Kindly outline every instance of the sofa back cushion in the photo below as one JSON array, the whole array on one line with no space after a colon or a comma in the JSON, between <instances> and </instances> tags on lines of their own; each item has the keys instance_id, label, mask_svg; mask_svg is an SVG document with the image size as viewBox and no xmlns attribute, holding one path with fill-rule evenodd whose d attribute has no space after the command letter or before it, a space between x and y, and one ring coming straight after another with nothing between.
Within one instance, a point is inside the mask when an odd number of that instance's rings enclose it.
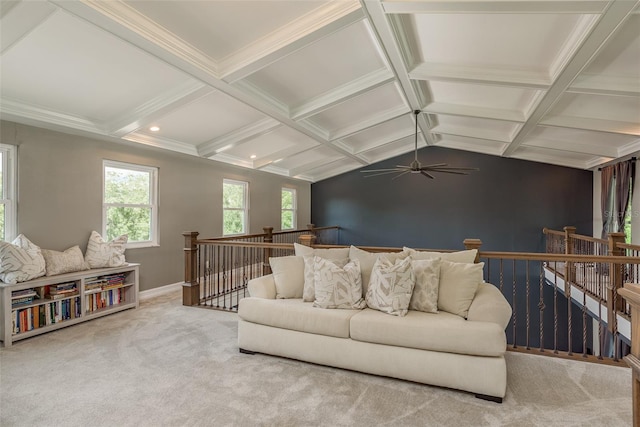
<instances>
[{"instance_id":1,"label":"sofa back cushion","mask_svg":"<svg viewBox=\"0 0 640 427\"><path fill-rule=\"evenodd\" d=\"M442 252L420 251L410 248L404 246L403 252L410 256L414 260L439 258L447 261L459 263L474 263L477 255L477 249L466 250L454 252Z\"/></svg>"},{"instance_id":2,"label":"sofa back cushion","mask_svg":"<svg viewBox=\"0 0 640 427\"><path fill-rule=\"evenodd\" d=\"M276 289L276 298L280 299L297 298L302 298L303 294L304 278L304 262L302 257L296 256L285 256L281 257L271 257L269 260L273 276Z\"/></svg>"},{"instance_id":3,"label":"sofa back cushion","mask_svg":"<svg viewBox=\"0 0 640 427\"><path fill-rule=\"evenodd\" d=\"M438 309L466 318L471 304L478 288L483 279L483 271L484 263L453 263L442 259L440 269L440 282L438 294Z\"/></svg>"},{"instance_id":4,"label":"sofa back cushion","mask_svg":"<svg viewBox=\"0 0 640 427\"><path fill-rule=\"evenodd\" d=\"M406 258L408 255L402 252L369 252L351 245L348 256L350 260L357 260L360 262L362 283L363 291L363 295L366 295L368 288L373 267L377 259L381 256L383 256L393 263L398 259Z\"/></svg>"}]
</instances>

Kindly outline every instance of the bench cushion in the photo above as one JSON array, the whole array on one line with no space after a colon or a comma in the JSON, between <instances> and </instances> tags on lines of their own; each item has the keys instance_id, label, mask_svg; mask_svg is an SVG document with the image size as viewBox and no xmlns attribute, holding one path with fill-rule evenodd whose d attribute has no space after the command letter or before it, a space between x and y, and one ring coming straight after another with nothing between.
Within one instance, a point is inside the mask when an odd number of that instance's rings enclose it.
<instances>
[{"instance_id":1,"label":"bench cushion","mask_svg":"<svg viewBox=\"0 0 640 427\"><path fill-rule=\"evenodd\" d=\"M325 309L314 307L312 302L304 302L300 299L281 299L277 300L250 297L240 300L238 312L239 317L246 321L259 324L298 331L341 338L349 338L350 318L362 310L340 309Z\"/></svg>"},{"instance_id":2,"label":"bench cushion","mask_svg":"<svg viewBox=\"0 0 640 427\"><path fill-rule=\"evenodd\" d=\"M497 324L488 322L468 321L459 316L441 311L437 314L414 311L409 311L405 317L392 316L372 309L366 309L352 316L350 324L350 335L352 339L365 342L451 353L484 356L500 356L504 354L506 349L506 339L504 331Z\"/></svg>"}]
</instances>

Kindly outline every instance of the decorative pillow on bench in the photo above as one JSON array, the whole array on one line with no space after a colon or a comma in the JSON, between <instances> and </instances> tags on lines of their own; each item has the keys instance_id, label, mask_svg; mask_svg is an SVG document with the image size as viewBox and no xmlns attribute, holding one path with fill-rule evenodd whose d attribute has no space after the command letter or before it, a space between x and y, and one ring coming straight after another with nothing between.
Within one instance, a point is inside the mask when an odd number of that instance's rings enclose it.
<instances>
[{"instance_id":1,"label":"decorative pillow on bench","mask_svg":"<svg viewBox=\"0 0 640 427\"><path fill-rule=\"evenodd\" d=\"M0 242L0 280L9 284L14 284L34 279L45 275L45 261L41 249L30 241L25 235L21 234L11 243L5 242Z\"/></svg>"},{"instance_id":2,"label":"decorative pillow on bench","mask_svg":"<svg viewBox=\"0 0 640 427\"><path fill-rule=\"evenodd\" d=\"M46 264L46 276L49 276L78 271L88 270L89 266L85 263L83 255L78 245L76 245L62 252L44 249L42 251Z\"/></svg>"},{"instance_id":3,"label":"decorative pillow on bench","mask_svg":"<svg viewBox=\"0 0 640 427\"><path fill-rule=\"evenodd\" d=\"M85 253L84 259L90 268L95 268L118 267L126 264L125 254L126 244L128 240L128 235L122 235L109 242L105 242L101 235L95 231L92 231L87 245L87 249Z\"/></svg>"}]
</instances>

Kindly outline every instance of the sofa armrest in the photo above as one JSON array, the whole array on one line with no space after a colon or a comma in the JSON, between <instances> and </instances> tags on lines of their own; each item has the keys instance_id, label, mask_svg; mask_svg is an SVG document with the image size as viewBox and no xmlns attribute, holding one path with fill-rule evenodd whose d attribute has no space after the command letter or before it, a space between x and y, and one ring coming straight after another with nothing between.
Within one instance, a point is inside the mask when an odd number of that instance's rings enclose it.
<instances>
[{"instance_id":1,"label":"sofa armrest","mask_svg":"<svg viewBox=\"0 0 640 427\"><path fill-rule=\"evenodd\" d=\"M253 279L248 282L248 289L250 297L256 297L268 299L276 299L276 289L274 280L272 275L270 274Z\"/></svg>"},{"instance_id":2,"label":"sofa armrest","mask_svg":"<svg viewBox=\"0 0 640 427\"><path fill-rule=\"evenodd\" d=\"M480 285L470 306L467 319L473 321L482 321L495 323L502 327L502 329L506 329L512 314L512 309L508 302L499 289L491 284L482 282Z\"/></svg>"}]
</instances>

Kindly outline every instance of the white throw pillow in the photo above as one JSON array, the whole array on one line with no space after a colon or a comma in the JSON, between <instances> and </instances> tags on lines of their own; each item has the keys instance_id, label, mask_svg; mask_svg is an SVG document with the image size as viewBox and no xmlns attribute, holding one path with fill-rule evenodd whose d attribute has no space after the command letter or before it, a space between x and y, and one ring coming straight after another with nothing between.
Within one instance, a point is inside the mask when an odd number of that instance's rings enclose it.
<instances>
[{"instance_id":1,"label":"white throw pillow","mask_svg":"<svg viewBox=\"0 0 640 427\"><path fill-rule=\"evenodd\" d=\"M409 305L409 309L419 311L431 313L437 313L438 294L439 290L440 270L441 259L435 257L434 259L414 260L411 263L416 282Z\"/></svg>"},{"instance_id":2,"label":"white throw pillow","mask_svg":"<svg viewBox=\"0 0 640 427\"><path fill-rule=\"evenodd\" d=\"M403 251L413 258L414 260L439 258L447 261L459 263L474 263L477 255L477 249L466 250L454 252L440 252L418 251L412 248L404 247Z\"/></svg>"},{"instance_id":3,"label":"white throw pillow","mask_svg":"<svg viewBox=\"0 0 640 427\"><path fill-rule=\"evenodd\" d=\"M51 250L42 249L42 253L46 263L46 276L50 276L60 274L85 270L89 269L88 265L85 263L84 258L79 246L74 246L62 252Z\"/></svg>"},{"instance_id":4,"label":"white throw pillow","mask_svg":"<svg viewBox=\"0 0 640 427\"><path fill-rule=\"evenodd\" d=\"M128 240L128 235L122 235L109 242L105 242L101 235L95 231L91 232L84 258L90 268L95 268L118 267L126 264L125 253L125 247Z\"/></svg>"},{"instance_id":5,"label":"white throw pillow","mask_svg":"<svg viewBox=\"0 0 640 427\"><path fill-rule=\"evenodd\" d=\"M45 260L40 249L21 233L12 243L4 242L0 242L0 280L9 284L13 284L34 279L45 275L46 271L45 266Z\"/></svg>"},{"instance_id":6,"label":"white throw pillow","mask_svg":"<svg viewBox=\"0 0 640 427\"><path fill-rule=\"evenodd\" d=\"M360 263L363 289L363 295L366 295L368 288L373 267L375 263L380 256L383 256L393 264L398 259L404 259L409 255L402 252L369 252L353 246L349 247L349 259L353 260L357 259Z\"/></svg>"},{"instance_id":7,"label":"white throw pillow","mask_svg":"<svg viewBox=\"0 0 640 427\"><path fill-rule=\"evenodd\" d=\"M314 256L303 256L304 264L304 273L303 296L303 301L307 302L311 302L315 301L315 285ZM344 268L349 261L346 257L345 259L335 260L330 260L340 268Z\"/></svg>"},{"instance_id":8,"label":"white throw pillow","mask_svg":"<svg viewBox=\"0 0 640 427\"><path fill-rule=\"evenodd\" d=\"M343 268L348 260L349 248L316 249L296 243L294 243L295 255L305 258L304 268L304 281L303 300L306 302L313 302L315 299L314 275L313 262L313 257L318 256L335 261L340 261L339 266ZM311 259L306 259L308 256Z\"/></svg>"},{"instance_id":9,"label":"white throw pillow","mask_svg":"<svg viewBox=\"0 0 640 427\"><path fill-rule=\"evenodd\" d=\"M315 255L314 260L314 272L315 300L313 306L327 309L331 308L342 309L361 309L366 306L362 294L360 271L360 266L357 260L348 263L342 268L337 265L332 261Z\"/></svg>"},{"instance_id":10,"label":"white throw pillow","mask_svg":"<svg viewBox=\"0 0 640 427\"><path fill-rule=\"evenodd\" d=\"M440 282L438 298L438 309L466 318L471 304L478 288L483 279L483 271L484 263L455 263L443 260L442 259L440 269Z\"/></svg>"},{"instance_id":11,"label":"white throw pillow","mask_svg":"<svg viewBox=\"0 0 640 427\"><path fill-rule=\"evenodd\" d=\"M399 316L405 316L408 310L415 283L415 279L410 258L398 259L393 263L381 255L376 261L372 270L370 283L366 295L366 303L368 307L387 313Z\"/></svg>"},{"instance_id":12,"label":"white throw pillow","mask_svg":"<svg viewBox=\"0 0 640 427\"><path fill-rule=\"evenodd\" d=\"M304 262L302 257L296 256L284 256L282 257L271 257L269 260L276 288L276 298L280 299L297 298L302 298L303 294L304 276Z\"/></svg>"}]
</instances>

